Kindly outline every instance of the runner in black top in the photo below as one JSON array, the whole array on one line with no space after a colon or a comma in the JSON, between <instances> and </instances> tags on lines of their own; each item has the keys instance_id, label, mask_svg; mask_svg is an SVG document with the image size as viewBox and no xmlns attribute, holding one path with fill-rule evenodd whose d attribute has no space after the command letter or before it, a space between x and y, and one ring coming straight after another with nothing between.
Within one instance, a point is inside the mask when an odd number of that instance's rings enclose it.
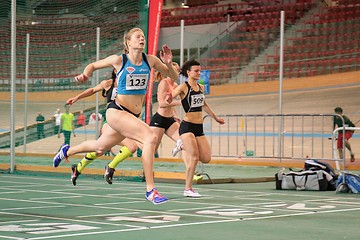
<instances>
[{"instance_id":1,"label":"runner in black top","mask_svg":"<svg viewBox=\"0 0 360 240\"><path fill-rule=\"evenodd\" d=\"M203 131L203 117L202 110L203 110L219 123L224 124L225 123L224 119L218 117L211 109L205 100L204 90L204 86L196 82L200 77L201 68L200 63L194 60L184 63L181 73L182 74L189 79L186 82L181 84L175 89L173 91L171 95L169 93L168 101L171 102L173 98L180 96L185 115L180 125L179 133L183 142L184 158L191 164L188 164L190 168L186 175L186 186L184 190L184 196L195 197L201 197L201 195L193 190L192 185L192 181L196 168L197 162L208 163L211 159L211 150L210 145Z\"/></svg>"}]
</instances>

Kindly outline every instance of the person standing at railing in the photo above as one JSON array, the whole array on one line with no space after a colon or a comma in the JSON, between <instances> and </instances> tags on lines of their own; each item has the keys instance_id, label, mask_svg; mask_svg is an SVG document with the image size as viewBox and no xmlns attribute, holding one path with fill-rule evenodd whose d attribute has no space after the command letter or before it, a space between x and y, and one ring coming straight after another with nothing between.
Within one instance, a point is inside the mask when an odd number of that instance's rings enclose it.
<instances>
[{"instance_id":1,"label":"person standing at railing","mask_svg":"<svg viewBox=\"0 0 360 240\"><path fill-rule=\"evenodd\" d=\"M355 156L350 145L349 140L352 136L354 132L353 130L346 130L345 132L345 136L343 136L343 132L341 129L338 133L337 143L337 147L339 154L339 158L343 160L343 139L344 137L345 147L349 150L351 158L350 157L351 162L355 162ZM354 127L356 126L352 122L347 116L343 114L343 109L340 107L336 107L334 110L335 113L341 115L344 120L344 123L345 127ZM333 130L335 130L336 126L339 128L343 127L343 122L341 118L337 116L334 116L333 123Z\"/></svg>"},{"instance_id":2,"label":"person standing at railing","mask_svg":"<svg viewBox=\"0 0 360 240\"><path fill-rule=\"evenodd\" d=\"M64 137L64 144L70 144L71 135L73 132L73 136L76 137L76 135L74 131L75 129L75 118L73 114L69 111L70 109L70 105L66 104L65 105L65 114L64 112L61 116L61 127L59 130L58 134L58 138L60 138L60 133L62 130Z\"/></svg>"},{"instance_id":3,"label":"person standing at railing","mask_svg":"<svg viewBox=\"0 0 360 240\"><path fill-rule=\"evenodd\" d=\"M54 130L54 134L57 135L59 132L60 127L61 123L61 116L62 114L60 110L61 109L57 109L53 117L53 118L55 122Z\"/></svg>"},{"instance_id":4,"label":"person standing at railing","mask_svg":"<svg viewBox=\"0 0 360 240\"><path fill-rule=\"evenodd\" d=\"M173 99L180 95L182 106L185 112L185 115L182 122L180 123L179 134L183 143L184 157L188 163L186 173L186 185L183 194L190 197L202 197L199 193L194 191L192 187L192 180L196 170L196 166L199 161L203 163L209 163L211 160L211 150L210 145L203 131L203 116L202 112L203 110L221 125L225 123L224 119L221 118L216 115L205 100L204 89L204 85L202 85L197 82L200 78L201 67L199 62L193 60L185 62L181 70L181 74L188 78L185 82L181 84L170 93L168 95L167 101L171 103Z\"/></svg>"},{"instance_id":5,"label":"person standing at railing","mask_svg":"<svg viewBox=\"0 0 360 240\"><path fill-rule=\"evenodd\" d=\"M76 128L77 127L81 127L85 126L85 116L83 110L81 110L77 118Z\"/></svg>"},{"instance_id":6,"label":"person standing at railing","mask_svg":"<svg viewBox=\"0 0 360 240\"><path fill-rule=\"evenodd\" d=\"M38 112L38 116L36 117L37 127L37 135L38 139L45 138L44 129L44 125L45 117L40 113L42 112Z\"/></svg>"}]
</instances>

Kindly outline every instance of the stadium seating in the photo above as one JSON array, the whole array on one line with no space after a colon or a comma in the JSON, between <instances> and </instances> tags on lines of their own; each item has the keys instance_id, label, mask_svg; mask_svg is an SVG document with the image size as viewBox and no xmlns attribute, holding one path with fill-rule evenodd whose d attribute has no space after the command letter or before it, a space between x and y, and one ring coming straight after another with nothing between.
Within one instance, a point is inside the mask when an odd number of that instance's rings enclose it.
<instances>
[{"instance_id":1,"label":"stadium seating","mask_svg":"<svg viewBox=\"0 0 360 240\"><path fill-rule=\"evenodd\" d=\"M187 25L203 24L207 23L226 22L227 20L226 16L227 12L228 4L218 4L214 5L206 5L196 6L189 8L183 8L163 9L162 16L161 27L171 27L180 25L180 20L185 20ZM232 8L234 9L235 15L243 14L247 7L248 7L248 3L244 2L232 4Z\"/></svg>"},{"instance_id":2,"label":"stadium seating","mask_svg":"<svg viewBox=\"0 0 360 240\"><path fill-rule=\"evenodd\" d=\"M32 16L31 20L19 17L17 21L17 77L23 80L25 72L25 62L26 34L30 33L30 83L34 85L41 83L46 86L57 85L63 85L76 74L76 68L95 59L95 39L96 25L101 28L102 47L108 47L100 53L103 57L118 51L118 40L122 38L123 31L119 30L138 23L138 15L133 13L115 15L110 18L106 15L74 17L66 17L55 14L49 15ZM285 40L284 55L284 64L285 76L290 77L313 76L311 75L355 70L359 69L360 25L360 2L355 0L338 0L338 6L326 7L318 4L319 9L314 15L308 16L296 30L293 35ZM211 84L222 84L227 83L276 40L279 35L279 11L284 10L286 14L286 28L293 26L314 6L315 1L309 0L298 0L293 3L282 4L272 0L260 1L254 0L231 4L235 14L229 20L239 23L237 28L219 41L215 47L209 48L207 53L200 58L203 68L212 70ZM184 8L163 9L161 27L179 26L181 19L185 20L185 25L192 25L223 22L227 21L227 12L228 4L221 4L201 5ZM275 52L267 54L263 62L259 62L254 72L247 72L247 76L253 76L257 81L270 80L278 77L279 61L279 48ZM11 38L9 29L0 28L0 81L10 78L10 71L8 65L10 61L10 43ZM60 8L56 9L60 11L62 1L58 0L53 3ZM60 79L56 82L50 79Z\"/></svg>"},{"instance_id":3,"label":"stadium seating","mask_svg":"<svg viewBox=\"0 0 360 240\"><path fill-rule=\"evenodd\" d=\"M284 77L299 77L326 74L338 72L351 71L359 70L359 63L360 51L358 51L360 43L360 4L353 4L342 5L331 7L322 7L319 12L314 14L306 21L302 27L295 32L295 37L285 39L283 70L284 69ZM276 77L279 73L279 54L277 49L275 54L267 54L265 64L259 64L257 72L250 72L248 76L256 76L255 81L261 81L272 80L271 77Z\"/></svg>"},{"instance_id":4,"label":"stadium seating","mask_svg":"<svg viewBox=\"0 0 360 240\"><path fill-rule=\"evenodd\" d=\"M231 21L236 22L242 22L246 24L239 24L235 31L231 32L228 37L221 40L216 49L209 49L210 53L205 57L199 58L202 64L204 69L212 69L211 84L217 84L220 82L227 82L220 79L224 74L224 69L219 73L219 68L212 68L221 62L232 67L225 76L235 77L240 70L247 65L266 48L267 48L272 41L276 39L279 34L280 18L279 12L282 10L286 11L286 24L292 25L312 7L309 1L298 1L295 3L279 4L272 1L262 1L258 2L243 2L231 5L234 10L234 15L231 16ZM161 26L164 27L179 26L181 18L185 21L185 25L203 24L208 23L227 22L226 16L227 4L219 4L211 6L192 7L188 9L179 8L175 9L164 10Z\"/></svg>"}]
</instances>

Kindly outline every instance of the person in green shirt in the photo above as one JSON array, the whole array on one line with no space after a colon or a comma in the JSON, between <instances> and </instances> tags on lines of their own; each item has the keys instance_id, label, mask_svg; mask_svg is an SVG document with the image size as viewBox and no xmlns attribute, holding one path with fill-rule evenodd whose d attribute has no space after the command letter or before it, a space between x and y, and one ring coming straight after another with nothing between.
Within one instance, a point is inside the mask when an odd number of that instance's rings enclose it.
<instances>
[{"instance_id":1,"label":"person in green shirt","mask_svg":"<svg viewBox=\"0 0 360 240\"><path fill-rule=\"evenodd\" d=\"M44 116L40 113L42 112L38 112L38 116L36 117L37 127L37 133L38 139L45 138L44 129L44 122L45 120Z\"/></svg>"},{"instance_id":2,"label":"person in green shirt","mask_svg":"<svg viewBox=\"0 0 360 240\"><path fill-rule=\"evenodd\" d=\"M349 142L349 140L352 136L354 131L352 130L346 130L344 135L342 130L341 132L341 129L338 133L337 146L339 154L339 158L343 160L343 137L344 139L345 147L349 150L351 158L350 157L351 162L355 162L355 156L353 152L352 151L351 146ZM337 107L333 110L336 114L341 115L344 120L344 123L345 127L355 127L355 126L352 122L347 116L343 114L343 110L341 107ZM334 131L336 126L339 128L343 127L343 122L341 118L337 116L334 116L333 123L333 129Z\"/></svg>"},{"instance_id":3,"label":"person in green shirt","mask_svg":"<svg viewBox=\"0 0 360 240\"><path fill-rule=\"evenodd\" d=\"M64 144L69 144L70 146L71 133L73 133L73 136L76 137L76 135L74 131L75 127L74 124L75 118L73 114L69 112L70 106L71 105L65 104L65 114L64 112L61 116L61 128L59 128L58 137L59 139L60 137L60 130L62 130L64 137Z\"/></svg>"}]
</instances>

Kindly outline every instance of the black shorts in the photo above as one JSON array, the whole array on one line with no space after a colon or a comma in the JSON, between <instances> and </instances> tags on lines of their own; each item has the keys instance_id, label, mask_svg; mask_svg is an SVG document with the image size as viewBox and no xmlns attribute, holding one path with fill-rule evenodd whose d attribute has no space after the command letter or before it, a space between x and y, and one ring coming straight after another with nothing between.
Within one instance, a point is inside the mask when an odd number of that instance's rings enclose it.
<instances>
[{"instance_id":1,"label":"black shorts","mask_svg":"<svg viewBox=\"0 0 360 240\"><path fill-rule=\"evenodd\" d=\"M203 124L196 124L184 121L183 120L180 124L179 133L179 135L190 132L194 134L196 138L197 137L203 136L205 135L203 129Z\"/></svg>"},{"instance_id":2,"label":"black shorts","mask_svg":"<svg viewBox=\"0 0 360 240\"><path fill-rule=\"evenodd\" d=\"M160 115L160 114L156 112L152 117L150 122L150 126L155 127L161 128L165 129L165 131L174 123L176 122L174 118L175 117L164 117Z\"/></svg>"},{"instance_id":3,"label":"black shorts","mask_svg":"<svg viewBox=\"0 0 360 240\"><path fill-rule=\"evenodd\" d=\"M123 111L125 111L133 115L138 118L140 116L140 112L139 114L135 114L129 110L125 107L117 104L114 99L113 101L112 101L108 104L107 109L112 108Z\"/></svg>"}]
</instances>

